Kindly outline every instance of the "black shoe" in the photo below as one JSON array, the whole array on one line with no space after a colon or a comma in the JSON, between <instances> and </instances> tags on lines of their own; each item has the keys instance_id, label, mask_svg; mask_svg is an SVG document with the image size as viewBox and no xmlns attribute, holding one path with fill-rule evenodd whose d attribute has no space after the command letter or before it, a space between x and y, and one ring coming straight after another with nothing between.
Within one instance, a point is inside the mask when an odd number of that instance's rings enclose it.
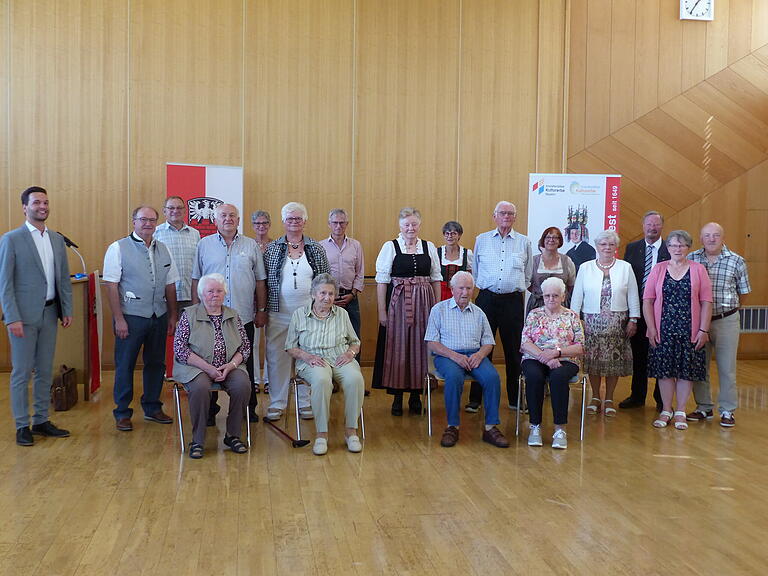
<instances>
[{"instance_id":1,"label":"black shoe","mask_svg":"<svg viewBox=\"0 0 768 576\"><path fill-rule=\"evenodd\" d=\"M391 414L394 416L402 416L403 414L402 399L402 395L396 395L392 403L391 410Z\"/></svg>"},{"instance_id":2,"label":"black shoe","mask_svg":"<svg viewBox=\"0 0 768 576\"><path fill-rule=\"evenodd\" d=\"M625 399L619 403L619 408L624 409L629 409L643 407L645 402L634 399L630 396Z\"/></svg>"},{"instance_id":3,"label":"black shoe","mask_svg":"<svg viewBox=\"0 0 768 576\"><path fill-rule=\"evenodd\" d=\"M66 437L70 436L70 432L68 430L57 428L50 420L39 424L32 425L31 430L31 434L40 435L50 437Z\"/></svg>"},{"instance_id":4,"label":"black shoe","mask_svg":"<svg viewBox=\"0 0 768 576\"><path fill-rule=\"evenodd\" d=\"M216 415L220 412L221 408L217 403L211 403L209 407L209 413L207 418L206 427L212 427L216 426Z\"/></svg>"},{"instance_id":5,"label":"black shoe","mask_svg":"<svg viewBox=\"0 0 768 576\"><path fill-rule=\"evenodd\" d=\"M254 412L249 411L249 416L248 414L249 422L255 423L259 422L259 415Z\"/></svg>"},{"instance_id":6,"label":"black shoe","mask_svg":"<svg viewBox=\"0 0 768 576\"><path fill-rule=\"evenodd\" d=\"M206 426L209 427L215 427L216 425L216 420L215 415L210 415L207 417Z\"/></svg>"},{"instance_id":7,"label":"black shoe","mask_svg":"<svg viewBox=\"0 0 768 576\"><path fill-rule=\"evenodd\" d=\"M464 408L465 412L470 413L475 413L479 412L480 404L476 402L468 402L465 406Z\"/></svg>"},{"instance_id":8,"label":"black shoe","mask_svg":"<svg viewBox=\"0 0 768 576\"><path fill-rule=\"evenodd\" d=\"M16 443L21 446L31 446L35 443L31 432L29 426L23 427L17 429L16 434Z\"/></svg>"},{"instance_id":9,"label":"black shoe","mask_svg":"<svg viewBox=\"0 0 768 576\"><path fill-rule=\"evenodd\" d=\"M411 396L409 399L409 413L413 415L421 415L423 411L423 408L421 400L419 396Z\"/></svg>"}]
</instances>

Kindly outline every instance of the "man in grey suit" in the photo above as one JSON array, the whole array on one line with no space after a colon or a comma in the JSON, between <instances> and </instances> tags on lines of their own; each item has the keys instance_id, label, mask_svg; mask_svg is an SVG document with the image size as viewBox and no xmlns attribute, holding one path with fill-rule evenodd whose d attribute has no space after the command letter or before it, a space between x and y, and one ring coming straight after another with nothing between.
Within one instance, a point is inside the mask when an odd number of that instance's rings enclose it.
<instances>
[{"instance_id":1,"label":"man in grey suit","mask_svg":"<svg viewBox=\"0 0 768 576\"><path fill-rule=\"evenodd\" d=\"M52 437L68 437L69 431L58 428L48 418L53 360L56 344L58 318L66 329L72 322L72 292L65 244L60 234L49 230L45 224L49 214L49 202L46 190L39 187L30 187L22 193L21 200L26 219L25 224L5 234L0 241L0 303L10 338L12 367L10 386L11 405L16 427L16 443L23 446L33 446L33 434ZM33 382L34 412L30 431L28 384L34 368Z\"/></svg>"}]
</instances>

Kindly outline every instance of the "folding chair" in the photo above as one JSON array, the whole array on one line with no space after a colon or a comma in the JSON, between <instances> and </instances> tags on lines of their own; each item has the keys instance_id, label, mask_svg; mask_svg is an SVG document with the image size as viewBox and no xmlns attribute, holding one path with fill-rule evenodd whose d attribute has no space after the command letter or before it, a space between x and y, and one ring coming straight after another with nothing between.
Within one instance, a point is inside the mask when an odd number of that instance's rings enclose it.
<instances>
[{"instance_id":1,"label":"folding chair","mask_svg":"<svg viewBox=\"0 0 768 576\"><path fill-rule=\"evenodd\" d=\"M586 402L587 376L577 374L569 380L569 385L578 383L581 379L582 387L581 385L582 396L580 416L580 441L583 441L584 435L584 429ZM521 405L522 407L521 400L524 396L525 377L521 374L519 380L517 399L518 410L516 412L515 435L519 437Z\"/></svg>"},{"instance_id":2,"label":"folding chair","mask_svg":"<svg viewBox=\"0 0 768 576\"><path fill-rule=\"evenodd\" d=\"M296 376L290 379L290 385L293 391L295 417L296 423L296 440L301 441L301 434L298 395L298 387L301 385L311 387L303 378ZM365 431L365 427L363 407L361 405L360 414L360 423L362 439L365 440L366 436ZM290 407L290 390L289 392L288 405L285 410L286 422L286 427L288 423L287 420Z\"/></svg>"},{"instance_id":3,"label":"folding chair","mask_svg":"<svg viewBox=\"0 0 768 576\"><path fill-rule=\"evenodd\" d=\"M185 443L180 401L180 391L183 390L188 393L188 389L187 386L174 381L173 384L173 389L177 420L178 424L181 452L183 455L185 452ZM246 425L247 435L247 445L250 450L251 446L251 428L248 413L247 404L244 411L244 420ZM214 382L211 385L211 391L220 392L224 391L220 383Z\"/></svg>"},{"instance_id":4,"label":"folding chair","mask_svg":"<svg viewBox=\"0 0 768 576\"><path fill-rule=\"evenodd\" d=\"M434 364L434 357L432 353L428 353L428 370L423 382L422 392L426 397L426 407L428 430L428 435L432 437L432 431L431 390L438 388L439 382L445 382L445 378L439 373ZM471 375L465 375L464 383L471 382L474 380Z\"/></svg>"}]
</instances>

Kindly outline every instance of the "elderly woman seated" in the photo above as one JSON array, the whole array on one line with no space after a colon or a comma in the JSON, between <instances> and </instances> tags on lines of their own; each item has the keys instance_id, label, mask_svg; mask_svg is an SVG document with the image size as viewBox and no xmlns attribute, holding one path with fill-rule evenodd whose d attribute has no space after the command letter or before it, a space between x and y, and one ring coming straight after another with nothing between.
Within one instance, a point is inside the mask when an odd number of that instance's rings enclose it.
<instances>
[{"instance_id":1,"label":"elderly woman seated","mask_svg":"<svg viewBox=\"0 0 768 576\"><path fill-rule=\"evenodd\" d=\"M346 444L350 452L360 452L362 447L357 431L358 417L364 400L364 382L360 367L355 357L360 348L360 341L353 328L346 310L333 304L338 292L337 282L330 274L321 273L312 280L311 291L312 302L297 309L292 315L284 348L296 361L296 373L311 386L311 404L315 419L317 437L313 446L313 454L322 455L327 452L328 422L333 380L337 381L344 391L345 401Z\"/></svg>"},{"instance_id":2,"label":"elderly woman seated","mask_svg":"<svg viewBox=\"0 0 768 576\"><path fill-rule=\"evenodd\" d=\"M188 392L193 431L193 440L189 447L189 457L195 459L202 458L212 383L217 382L230 397L224 444L237 454L245 453L248 449L239 437L250 395L250 385L245 363L251 351L251 346L241 320L234 309L222 305L227 291L225 279L221 274L208 274L199 279L197 289L200 303L185 309L179 319L174 340L174 379L184 385Z\"/></svg>"},{"instance_id":3,"label":"elderly woman seated","mask_svg":"<svg viewBox=\"0 0 768 576\"><path fill-rule=\"evenodd\" d=\"M562 306L566 293L566 286L560 278L550 277L541 283L544 306L532 310L527 317L523 331L521 349L523 353L522 368L526 383L526 398L530 414L530 432L528 440L528 446L542 446L541 428L545 383L549 380L555 429L551 446L556 449L567 449L566 425L569 396L569 380L579 372L577 357L583 355L584 332L578 314Z\"/></svg>"}]
</instances>

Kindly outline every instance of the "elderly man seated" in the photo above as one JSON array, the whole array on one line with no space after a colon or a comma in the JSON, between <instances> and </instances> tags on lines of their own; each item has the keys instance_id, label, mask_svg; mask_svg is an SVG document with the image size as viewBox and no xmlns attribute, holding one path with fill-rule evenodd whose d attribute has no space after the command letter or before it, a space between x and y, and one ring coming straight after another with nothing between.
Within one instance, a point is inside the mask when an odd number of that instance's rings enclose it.
<instances>
[{"instance_id":1,"label":"elderly man seated","mask_svg":"<svg viewBox=\"0 0 768 576\"><path fill-rule=\"evenodd\" d=\"M474 283L471 273L460 271L449 281L453 297L438 303L431 309L425 339L429 349L434 355L435 368L445 379L445 401L448 425L441 439L442 447L453 447L459 440L459 411L465 376L469 374L482 386L485 417L485 429L481 439L499 448L507 448L510 444L496 426L500 423L498 413L500 393L500 376L488 357L492 351L495 341L487 317L481 309L470 301L474 288Z\"/></svg>"}]
</instances>

